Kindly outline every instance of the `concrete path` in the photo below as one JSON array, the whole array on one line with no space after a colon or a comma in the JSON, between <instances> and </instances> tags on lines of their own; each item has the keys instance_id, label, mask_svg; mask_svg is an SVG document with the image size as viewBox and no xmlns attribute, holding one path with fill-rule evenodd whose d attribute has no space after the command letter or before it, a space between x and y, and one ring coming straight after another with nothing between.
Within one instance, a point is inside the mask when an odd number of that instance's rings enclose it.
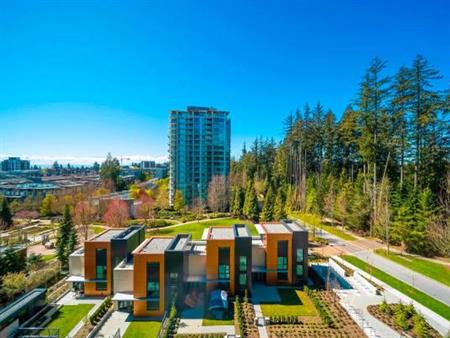
<instances>
[{"instance_id":1,"label":"concrete path","mask_svg":"<svg viewBox=\"0 0 450 338\"><path fill-rule=\"evenodd\" d=\"M424 292L445 304L450 305L450 288L434 280L400 265L374 253L369 251L360 251L353 253L353 255L402 281Z\"/></svg>"},{"instance_id":2,"label":"concrete path","mask_svg":"<svg viewBox=\"0 0 450 338\"><path fill-rule=\"evenodd\" d=\"M383 300L383 296L371 296L362 294L355 290L335 290L339 297L341 305L344 307L352 318L363 330L369 338L376 337L391 338L402 337L402 335L393 330L389 327L378 320L369 313L367 309L367 305L380 304ZM386 295L386 301L391 302L395 302L399 300L393 299L388 295Z\"/></svg>"},{"instance_id":3,"label":"concrete path","mask_svg":"<svg viewBox=\"0 0 450 338\"><path fill-rule=\"evenodd\" d=\"M218 333L235 334L235 330L234 325L227 325L207 326L203 326L202 323L203 319L182 318L178 327L177 334L203 334Z\"/></svg>"},{"instance_id":4,"label":"concrete path","mask_svg":"<svg viewBox=\"0 0 450 338\"><path fill-rule=\"evenodd\" d=\"M103 325L100 330L95 337L101 337L106 338L113 337L117 330L120 330L120 335L123 336L127 329L130 324L129 318L130 314L126 312L118 311L114 311L108 319Z\"/></svg>"},{"instance_id":5,"label":"concrete path","mask_svg":"<svg viewBox=\"0 0 450 338\"><path fill-rule=\"evenodd\" d=\"M261 338L269 338L268 333L265 325L257 325L259 336ZM264 317L262 311L261 306L258 304L253 304L253 306L255 314L255 319L262 318Z\"/></svg>"},{"instance_id":6,"label":"concrete path","mask_svg":"<svg viewBox=\"0 0 450 338\"><path fill-rule=\"evenodd\" d=\"M319 228L315 234L328 240L332 246L338 250L340 254L352 254L364 261L423 292L448 305L450 305L450 288L445 285L438 282L419 273L413 271L401 265L373 253L372 249L376 249L377 245L376 241L362 238L354 241L346 241ZM379 244L381 248L383 246Z\"/></svg>"}]
</instances>

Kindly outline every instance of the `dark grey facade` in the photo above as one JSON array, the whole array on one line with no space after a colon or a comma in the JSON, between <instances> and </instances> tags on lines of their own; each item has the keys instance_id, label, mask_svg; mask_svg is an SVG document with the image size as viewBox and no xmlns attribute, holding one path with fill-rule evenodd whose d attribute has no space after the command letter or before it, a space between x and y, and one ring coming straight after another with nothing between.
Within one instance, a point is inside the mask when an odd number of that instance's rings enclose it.
<instances>
[{"instance_id":1,"label":"dark grey facade","mask_svg":"<svg viewBox=\"0 0 450 338\"><path fill-rule=\"evenodd\" d=\"M235 233L235 279L236 293L242 296L244 295L246 290L250 294L252 286L252 273L251 269L252 265L252 238L250 234L246 225L241 224L232 225ZM243 265L244 256L245 258L245 268Z\"/></svg>"},{"instance_id":2,"label":"dark grey facade","mask_svg":"<svg viewBox=\"0 0 450 338\"><path fill-rule=\"evenodd\" d=\"M177 189L181 191L185 202L189 205L194 199L199 198L205 201L207 199L208 185L213 176L218 175L228 177L230 170L230 123L229 112L206 107L196 107L188 106L186 111L174 110L170 112L169 156L170 164L169 172L170 180L169 202L172 206Z\"/></svg>"}]
</instances>

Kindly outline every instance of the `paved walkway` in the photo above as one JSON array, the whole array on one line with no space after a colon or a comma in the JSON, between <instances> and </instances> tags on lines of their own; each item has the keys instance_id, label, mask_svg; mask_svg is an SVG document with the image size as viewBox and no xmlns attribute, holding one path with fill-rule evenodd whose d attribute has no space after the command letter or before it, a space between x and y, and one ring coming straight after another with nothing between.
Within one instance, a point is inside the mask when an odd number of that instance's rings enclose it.
<instances>
[{"instance_id":1,"label":"paved walkway","mask_svg":"<svg viewBox=\"0 0 450 338\"><path fill-rule=\"evenodd\" d=\"M179 326L177 332L179 334L201 334L218 333L235 334L235 329L234 325L203 326L202 324L204 316L203 304L198 304L200 305L193 309L187 309L183 311L180 316L180 321Z\"/></svg>"},{"instance_id":2,"label":"paved walkway","mask_svg":"<svg viewBox=\"0 0 450 338\"><path fill-rule=\"evenodd\" d=\"M319 228L316 234L328 240L333 247L341 254L351 254L404 282L444 303L450 305L450 288L445 285L438 282L419 273L413 271L401 265L373 253L372 249L377 248L377 241L358 237L359 239L355 241L346 241ZM379 247L383 247L379 242Z\"/></svg>"},{"instance_id":3,"label":"paved walkway","mask_svg":"<svg viewBox=\"0 0 450 338\"><path fill-rule=\"evenodd\" d=\"M106 338L113 337L117 330L120 330L120 335L123 336L131 322L129 320L130 314L127 312L118 311L114 311L108 319L103 325L100 330L95 337L101 337Z\"/></svg>"},{"instance_id":4,"label":"paved walkway","mask_svg":"<svg viewBox=\"0 0 450 338\"><path fill-rule=\"evenodd\" d=\"M263 326L261 325L257 325L259 336L261 338L269 338L268 333L265 325ZM258 318L264 317L262 311L261 306L258 304L253 304L254 312L255 312L255 316L256 320Z\"/></svg>"},{"instance_id":5,"label":"paved walkway","mask_svg":"<svg viewBox=\"0 0 450 338\"><path fill-rule=\"evenodd\" d=\"M369 251L361 251L353 253L355 256L385 272L406 283L424 292L445 304L450 305L450 288L434 280L400 265L374 253Z\"/></svg>"},{"instance_id":6,"label":"paved walkway","mask_svg":"<svg viewBox=\"0 0 450 338\"><path fill-rule=\"evenodd\" d=\"M345 308L354 321L361 327L368 337L376 337L391 338L402 337L402 335L393 330L389 327L378 320L369 313L367 309L367 305L380 304L383 300L383 296L375 296L362 294L355 290L335 290L339 297L341 305ZM390 295L386 294L386 302L395 302L399 300L395 300Z\"/></svg>"}]
</instances>

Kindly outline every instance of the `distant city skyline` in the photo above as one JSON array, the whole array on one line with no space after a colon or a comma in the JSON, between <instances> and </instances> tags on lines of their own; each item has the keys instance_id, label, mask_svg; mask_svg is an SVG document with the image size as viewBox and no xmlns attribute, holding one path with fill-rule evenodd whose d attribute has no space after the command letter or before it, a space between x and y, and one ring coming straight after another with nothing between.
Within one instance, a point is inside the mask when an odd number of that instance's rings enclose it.
<instances>
[{"instance_id":1,"label":"distant city skyline","mask_svg":"<svg viewBox=\"0 0 450 338\"><path fill-rule=\"evenodd\" d=\"M231 134L231 154L237 157L245 141L248 145L257 137L273 137L278 141L282 138L283 119L308 101L312 106L320 100L325 109L331 108L339 119L347 105L353 102L361 79L372 58L377 56L387 62L386 75L394 75L400 66L409 65L417 54L423 54L444 77L437 82L440 89L447 89L449 84L450 24L448 17L450 2L446 0L420 1L311 1L245 2L232 0L225 2L198 1L138 1L130 3L93 1L85 2L49 2L39 1L2 3L0 14L0 33L2 40L0 47L0 156L18 156L38 162L78 163L103 158L109 152L116 157L162 160L168 157L168 111L192 105L219 107L230 112L233 123Z\"/></svg>"}]
</instances>

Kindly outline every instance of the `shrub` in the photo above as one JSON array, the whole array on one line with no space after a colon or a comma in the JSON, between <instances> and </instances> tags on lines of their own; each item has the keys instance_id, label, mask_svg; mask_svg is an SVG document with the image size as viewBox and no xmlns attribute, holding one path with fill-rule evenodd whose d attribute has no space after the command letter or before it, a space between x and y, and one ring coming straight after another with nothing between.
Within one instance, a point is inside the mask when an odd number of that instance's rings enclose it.
<instances>
[{"instance_id":1,"label":"shrub","mask_svg":"<svg viewBox=\"0 0 450 338\"><path fill-rule=\"evenodd\" d=\"M409 326L407 315L407 313L404 308L404 306L397 306L395 312L394 317L394 321L397 326L402 330L404 331L408 330Z\"/></svg>"},{"instance_id":2,"label":"shrub","mask_svg":"<svg viewBox=\"0 0 450 338\"><path fill-rule=\"evenodd\" d=\"M380 310L387 315L391 315L392 313L391 308L387 303L385 299L384 299L382 303L380 305Z\"/></svg>"},{"instance_id":3,"label":"shrub","mask_svg":"<svg viewBox=\"0 0 450 338\"><path fill-rule=\"evenodd\" d=\"M112 306L112 302L110 297L107 297L101 304L95 312L90 316L89 320L92 325L96 325L103 317L111 306Z\"/></svg>"},{"instance_id":4,"label":"shrub","mask_svg":"<svg viewBox=\"0 0 450 338\"><path fill-rule=\"evenodd\" d=\"M413 331L415 335L419 338L424 338L429 336L429 332L428 327L424 319L420 314L416 313L413 317Z\"/></svg>"}]
</instances>

